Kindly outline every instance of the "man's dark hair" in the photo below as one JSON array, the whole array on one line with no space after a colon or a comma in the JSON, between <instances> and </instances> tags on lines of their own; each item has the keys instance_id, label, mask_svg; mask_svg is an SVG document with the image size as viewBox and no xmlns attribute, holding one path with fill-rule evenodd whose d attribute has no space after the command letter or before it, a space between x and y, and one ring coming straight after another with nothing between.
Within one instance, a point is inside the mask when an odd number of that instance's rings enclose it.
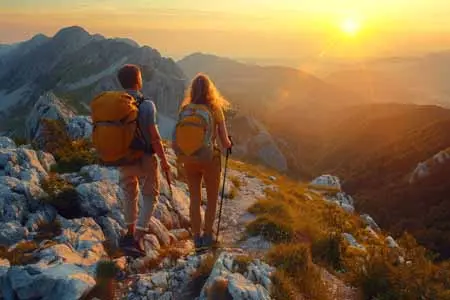
<instances>
[{"instance_id":1,"label":"man's dark hair","mask_svg":"<svg viewBox=\"0 0 450 300\"><path fill-rule=\"evenodd\" d=\"M141 72L139 67L135 65L130 64L126 64L128 65L125 65L119 70L118 75L118 79L120 83L124 89L130 89L134 87L138 82L138 77Z\"/></svg>"}]
</instances>

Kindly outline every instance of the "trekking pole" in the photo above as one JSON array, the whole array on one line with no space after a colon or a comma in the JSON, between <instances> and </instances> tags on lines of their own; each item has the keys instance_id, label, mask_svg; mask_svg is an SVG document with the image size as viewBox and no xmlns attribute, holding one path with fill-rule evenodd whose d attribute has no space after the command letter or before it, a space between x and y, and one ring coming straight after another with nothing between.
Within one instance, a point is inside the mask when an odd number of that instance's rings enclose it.
<instances>
[{"instance_id":1,"label":"trekking pole","mask_svg":"<svg viewBox=\"0 0 450 300\"><path fill-rule=\"evenodd\" d=\"M169 174L166 170L165 174L166 180L168 184L169 188L170 198L170 200L173 200L173 192L172 185Z\"/></svg>"},{"instance_id":2,"label":"trekking pole","mask_svg":"<svg viewBox=\"0 0 450 300\"><path fill-rule=\"evenodd\" d=\"M228 148L226 154L224 172L223 182L221 194L221 199L219 211L218 223L217 226L216 243L218 243L219 236L220 230L221 217L223 205L225 189L226 178L227 172L228 162L229 156L231 153L231 148Z\"/></svg>"}]
</instances>

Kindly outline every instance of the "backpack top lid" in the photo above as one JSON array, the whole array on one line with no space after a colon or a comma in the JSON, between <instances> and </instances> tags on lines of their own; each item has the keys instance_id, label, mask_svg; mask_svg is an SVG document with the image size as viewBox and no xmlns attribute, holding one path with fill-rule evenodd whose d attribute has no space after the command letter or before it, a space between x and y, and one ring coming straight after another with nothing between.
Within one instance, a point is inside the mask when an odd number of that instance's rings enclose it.
<instances>
[{"instance_id":1,"label":"backpack top lid","mask_svg":"<svg viewBox=\"0 0 450 300\"><path fill-rule=\"evenodd\" d=\"M129 94L125 92L115 91L110 91L102 93L92 100L91 105L91 116L94 123L102 122L115 121L126 120L132 113L135 117L137 116L138 104L136 100Z\"/></svg>"}]
</instances>

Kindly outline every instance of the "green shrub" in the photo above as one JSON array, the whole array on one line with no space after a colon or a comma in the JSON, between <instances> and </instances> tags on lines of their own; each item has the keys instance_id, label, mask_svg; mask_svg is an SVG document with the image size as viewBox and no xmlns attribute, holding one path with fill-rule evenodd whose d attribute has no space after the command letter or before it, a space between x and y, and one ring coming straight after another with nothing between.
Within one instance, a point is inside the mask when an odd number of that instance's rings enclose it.
<instances>
[{"instance_id":1,"label":"green shrub","mask_svg":"<svg viewBox=\"0 0 450 300\"><path fill-rule=\"evenodd\" d=\"M43 126L42 143L43 150L53 154L57 163L53 168L53 171L60 173L77 172L84 166L93 164L98 162L98 159L95 153L92 149L92 145L90 141L85 139L81 139L73 141L71 140L66 131L64 122L60 120L53 120L46 119L42 120Z\"/></svg>"},{"instance_id":2,"label":"green shrub","mask_svg":"<svg viewBox=\"0 0 450 300\"><path fill-rule=\"evenodd\" d=\"M82 217L81 209L77 191L75 190L74 186L69 183L65 180L54 174L52 174L42 182L41 185L43 189L48 195L47 197L43 199L44 202L55 207L59 214L66 218L70 219Z\"/></svg>"},{"instance_id":3,"label":"green shrub","mask_svg":"<svg viewBox=\"0 0 450 300\"><path fill-rule=\"evenodd\" d=\"M119 271L119 269L116 264L116 263L110 260L103 260L98 263L96 269L96 278L99 279L112 279L116 277Z\"/></svg>"}]
</instances>

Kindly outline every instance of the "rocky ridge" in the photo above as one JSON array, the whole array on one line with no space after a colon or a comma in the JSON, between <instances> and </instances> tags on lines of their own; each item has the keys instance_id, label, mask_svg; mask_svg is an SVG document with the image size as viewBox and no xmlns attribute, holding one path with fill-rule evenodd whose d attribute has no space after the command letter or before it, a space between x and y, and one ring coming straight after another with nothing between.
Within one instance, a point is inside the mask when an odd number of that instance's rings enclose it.
<instances>
[{"instance_id":1,"label":"rocky ridge","mask_svg":"<svg viewBox=\"0 0 450 300\"><path fill-rule=\"evenodd\" d=\"M119 186L119 175L117 170L96 165L88 165L73 173L51 174L52 167L56 162L52 155L29 145L18 146L8 137L0 137L0 253L4 258L0 260L1 300L38 298L47 299L78 299L86 296L96 288L96 269L102 261L111 259L109 251L116 247L125 227L122 211L123 198ZM259 258L273 245L260 236L246 237L244 227L255 217L246 211L257 199L263 197L266 189L277 189L277 178L273 176L264 179L258 178L244 171L230 170L223 215L222 248L214 259L211 272L197 295L193 295L191 284L202 265L212 257L208 255L193 255L189 229L189 200L186 183L175 179L172 198L167 184L163 179L161 194L149 227L149 234L145 237L146 257L129 262L125 257L116 257L115 261L127 275L127 281L122 283L119 289L123 299L209 299L220 292L232 299L271 299L271 277L275 269ZM72 138L89 138L91 129L89 118L75 115L52 95L48 93L38 101L28 117L29 139L38 145L42 138L41 121L45 118L60 120ZM344 206L353 207L353 199L338 188L339 179L330 175L325 175L313 181L304 197L312 200L318 198L337 204L350 213ZM70 184L71 198L78 205L76 216L62 216L56 207L48 203L49 191L44 188L44 182L55 177ZM324 279L331 286L338 285L352 295L352 290L329 273ZM355 248L364 249L358 239L345 232L342 236ZM376 236L379 228L370 216L365 215L361 217ZM178 178L175 154L168 148L174 178ZM386 242L397 248L394 241L390 236ZM333 196L326 192L333 189L339 190ZM241 256L248 257L244 266L241 261Z\"/></svg>"}]
</instances>

